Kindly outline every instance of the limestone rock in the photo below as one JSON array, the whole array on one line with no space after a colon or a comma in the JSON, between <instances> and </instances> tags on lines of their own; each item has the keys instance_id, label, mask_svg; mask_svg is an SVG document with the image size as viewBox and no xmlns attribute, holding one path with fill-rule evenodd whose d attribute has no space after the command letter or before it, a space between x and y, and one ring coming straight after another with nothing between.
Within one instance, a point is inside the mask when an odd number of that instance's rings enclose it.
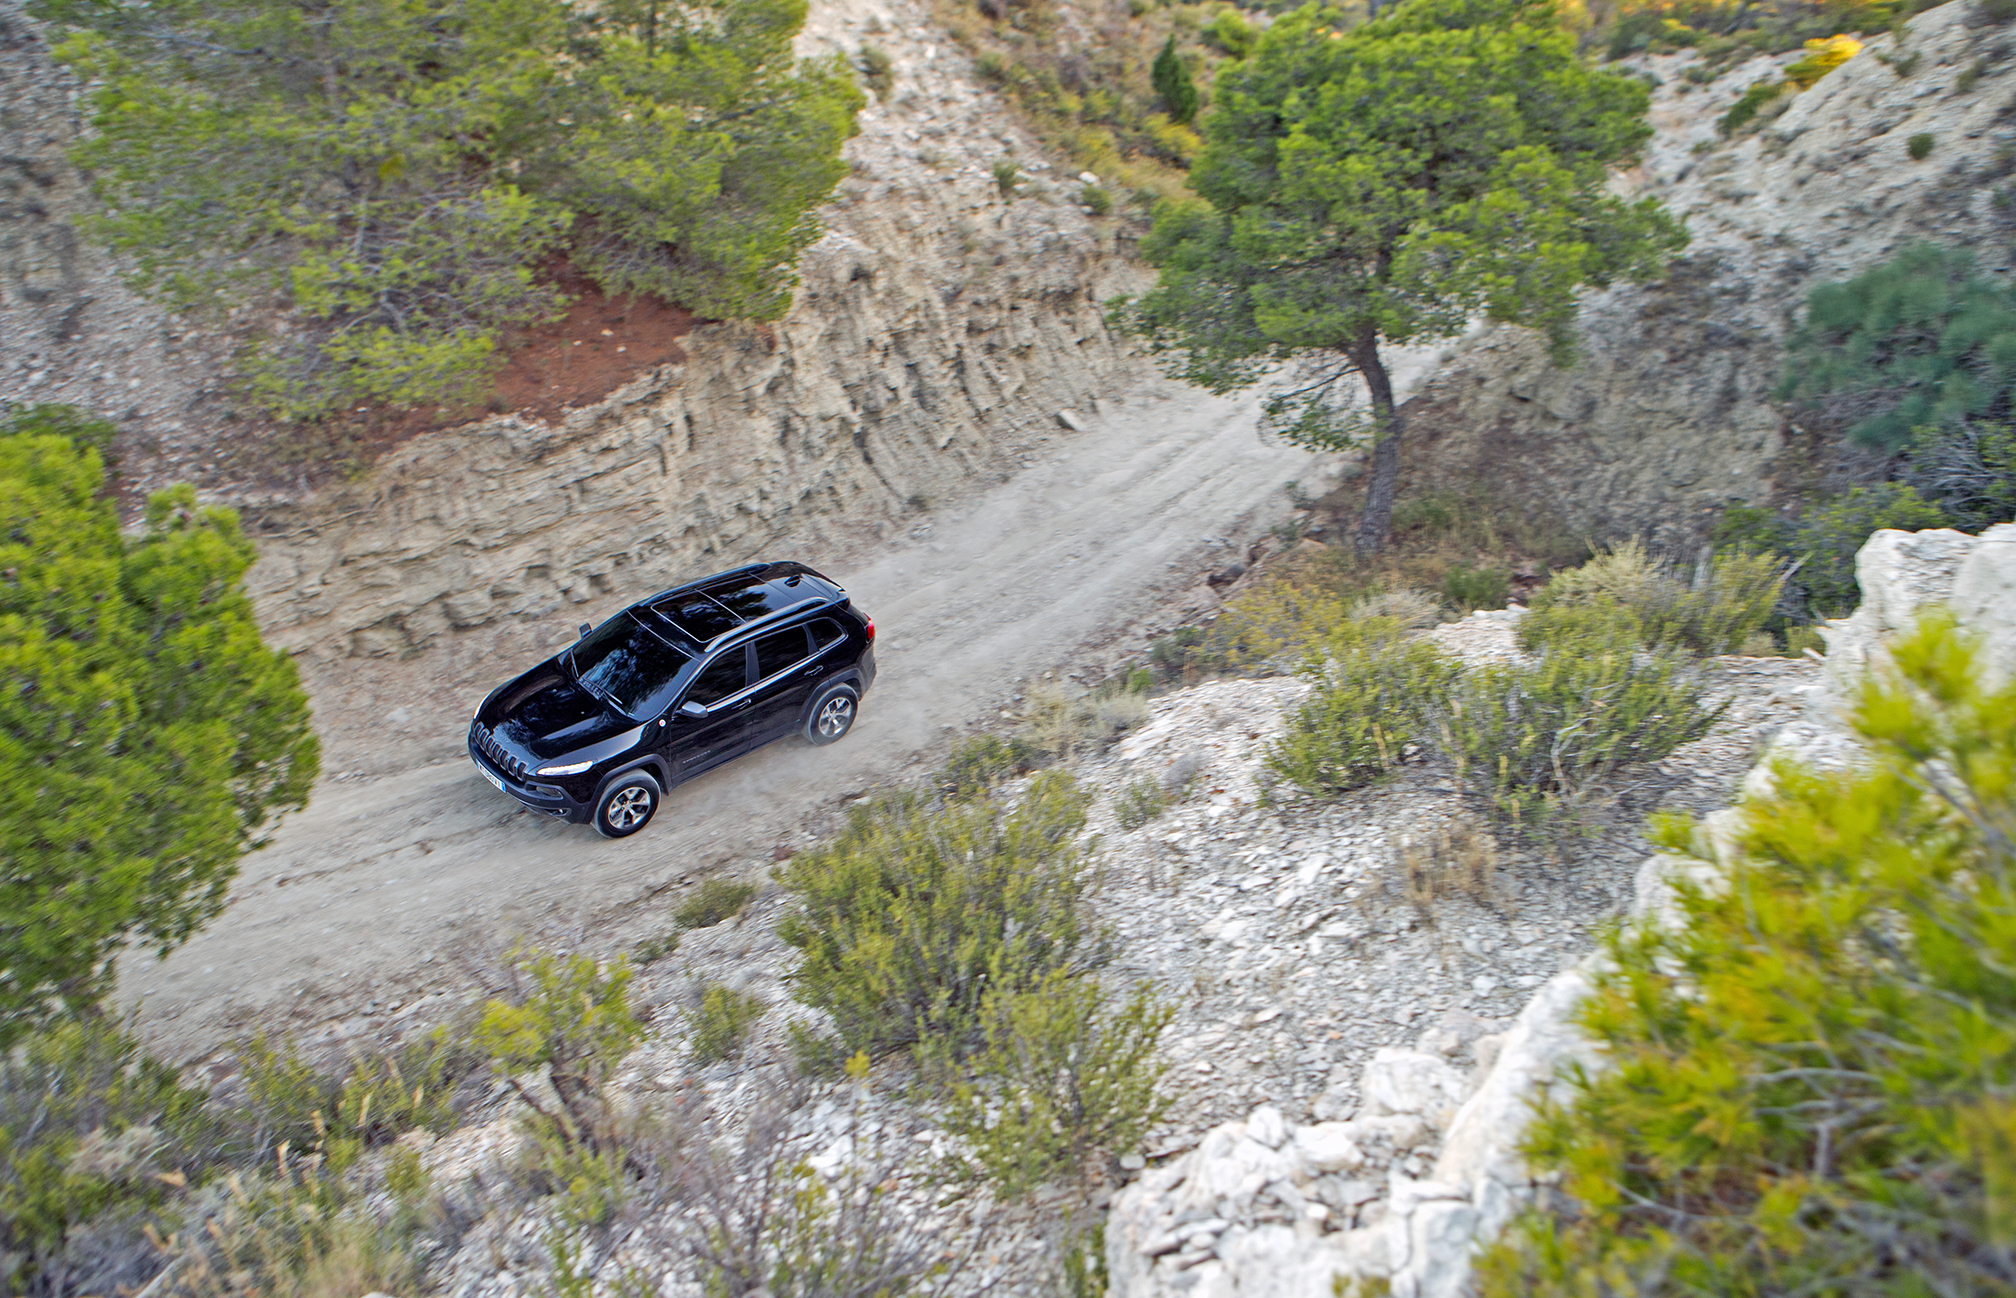
<instances>
[{"instance_id":1,"label":"limestone rock","mask_svg":"<svg viewBox=\"0 0 2016 1298\"><path fill-rule=\"evenodd\" d=\"M1439 1126L1451 1115L1464 1098L1467 1089L1464 1078L1443 1059L1418 1051L1381 1047L1366 1068L1361 1087L1368 1117L1395 1114L1418 1115Z\"/></svg>"}]
</instances>

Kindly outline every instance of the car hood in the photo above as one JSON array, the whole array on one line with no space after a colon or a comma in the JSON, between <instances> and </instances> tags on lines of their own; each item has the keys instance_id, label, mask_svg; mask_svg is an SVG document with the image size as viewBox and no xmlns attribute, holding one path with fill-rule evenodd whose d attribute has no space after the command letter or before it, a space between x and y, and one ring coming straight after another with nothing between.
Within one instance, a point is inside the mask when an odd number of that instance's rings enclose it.
<instances>
[{"instance_id":1,"label":"car hood","mask_svg":"<svg viewBox=\"0 0 2016 1298\"><path fill-rule=\"evenodd\" d=\"M547 663L504 687L484 709L483 719L500 740L540 760L558 758L638 730L638 723L616 712L571 679L553 663Z\"/></svg>"}]
</instances>

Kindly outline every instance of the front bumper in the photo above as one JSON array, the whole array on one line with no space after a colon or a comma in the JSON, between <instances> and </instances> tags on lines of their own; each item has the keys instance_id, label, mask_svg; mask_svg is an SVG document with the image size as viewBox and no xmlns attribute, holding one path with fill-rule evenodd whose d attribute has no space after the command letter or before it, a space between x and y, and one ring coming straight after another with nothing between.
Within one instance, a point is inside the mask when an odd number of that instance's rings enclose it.
<instances>
[{"instance_id":1,"label":"front bumper","mask_svg":"<svg viewBox=\"0 0 2016 1298\"><path fill-rule=\"evenodd\" d=\"M589 817L589 807L573 799L560 786L523 782L506 773L490 755L483 751L472 726L468 739L469 756L481 775L492 785L529 808L574 823L586 823Z\"/></svg>"}]
</instances>

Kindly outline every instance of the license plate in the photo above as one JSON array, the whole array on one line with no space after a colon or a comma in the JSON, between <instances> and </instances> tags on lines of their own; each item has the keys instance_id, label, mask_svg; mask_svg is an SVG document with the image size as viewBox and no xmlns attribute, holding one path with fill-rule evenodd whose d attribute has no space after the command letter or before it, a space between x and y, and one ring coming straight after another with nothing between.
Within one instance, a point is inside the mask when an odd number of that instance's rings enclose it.
<instances>
[{"instance_id":1,"label":"license plate","mask_svg":"<svg viewBox=\"0 0 2016 1298\"><path fill-rule=\"evenodd\" d=\"M501 778L487 769L479 766L479 770L486 780L493 784L499 791L507 791L505 783Z\"/></svg>"}]
</instances>

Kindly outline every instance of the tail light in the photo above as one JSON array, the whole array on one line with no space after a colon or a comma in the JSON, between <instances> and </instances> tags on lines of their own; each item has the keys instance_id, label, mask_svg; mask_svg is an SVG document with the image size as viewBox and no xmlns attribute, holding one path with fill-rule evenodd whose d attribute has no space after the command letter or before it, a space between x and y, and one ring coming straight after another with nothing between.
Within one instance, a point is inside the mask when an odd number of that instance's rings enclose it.
<instances>
[{"instance_id":1,"label":"tail light","mask_svg":"<svg viewBox=\"0 0 2016 1298\"><path fill-rule=\"evenodd\" d=\"M872 643L875 639L876 635L876 629L872 617L866 619L866 634L868 641Z\"/></svg>"}]
</instances>

